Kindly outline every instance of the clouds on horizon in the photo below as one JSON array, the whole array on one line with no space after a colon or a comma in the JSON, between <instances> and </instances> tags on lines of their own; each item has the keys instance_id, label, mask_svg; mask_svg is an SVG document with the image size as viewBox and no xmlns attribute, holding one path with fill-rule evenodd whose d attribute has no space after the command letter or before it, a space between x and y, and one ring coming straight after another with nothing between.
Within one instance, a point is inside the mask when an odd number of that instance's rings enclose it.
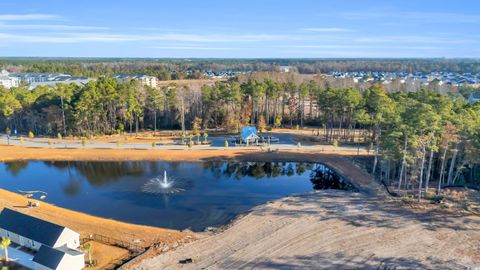
<instances>
[{"instance_id":1,"label":"clouds on horizon","mask_svg":"<svg viewBox=\"0 0 480 270\"><path fill-rule=\"evenodd\" d=\"M314 26L272 31L250 29L248 33L237 27L226 28L221 31L213 31L186 29L169 29L154 27L147 25L145 27L119 28L112 25L95 25L75 24L68 18L55 14L32 13L14 14L0 14L0 45L4 50L20 45L28 48L29 44L51 44L66 47L76 44L85 44L94 49L96 44L113 43L119 47L134 44L138 45L139 50L151 50L155 53L181 51L204 51L213 55L221 51L243 52L250 53L252 57L262 57L261 52L268 52L271 56L275 55L289 57L305 57L340 56L344 52L345 57L366 57L392 55L412 56L423 55L434 57L446 56L479 57L480 50L474 48L480 39L477 35L462 36L457 33L440 32L420 34L416 33L406 34L401 31L397 33L377 33L370 29L362 29L361 23L348 26L340 24L336 26L318 24ZM409 20L435 23L434 18L440 14L444 16L436 22L450 21L465 24L479 24L480 16L453 13L399 12L395 14L391 12L344 12L345 20L362 21L376 19L405 17ZM461 55L449 55L457 44L473 47ZM242 53L237 55L245 57ZM46 55L52 55L49 51Z\"/></svg>"}]
</instances>

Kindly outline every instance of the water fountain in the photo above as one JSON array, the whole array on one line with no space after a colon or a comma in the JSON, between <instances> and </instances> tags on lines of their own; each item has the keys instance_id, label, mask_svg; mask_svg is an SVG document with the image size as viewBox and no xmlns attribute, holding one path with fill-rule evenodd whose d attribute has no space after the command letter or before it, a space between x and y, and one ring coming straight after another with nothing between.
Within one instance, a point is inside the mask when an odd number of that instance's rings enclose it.
<instances>
[{"instance_id":1,"label":"water fountain","mask_svg":"<svg viewBox=\"0 0 480 270\"><path fill-rule=\"evenodd\" d=\"M157 177L155 177L151 179L145 184L141 188L143 192L154 194L171 194L181 192L185 190L182 184L182 182L177 179L172 178L167 176L167 173L165 169L164 171L163 178Z\"/></svg>"},{"instance_id":2,"label":"water fountain","mask_svg":"<svg viewBox=\"0 0 480 270\"><path fill-rule=\"evenodd\" d=\"M163 187L161 188L170 188L170 186L174 183L172 182L174 181L168 182L167 173L165 169L164 172L163 182L162 182L159 184Z\"/></svg>"}]
</instances>

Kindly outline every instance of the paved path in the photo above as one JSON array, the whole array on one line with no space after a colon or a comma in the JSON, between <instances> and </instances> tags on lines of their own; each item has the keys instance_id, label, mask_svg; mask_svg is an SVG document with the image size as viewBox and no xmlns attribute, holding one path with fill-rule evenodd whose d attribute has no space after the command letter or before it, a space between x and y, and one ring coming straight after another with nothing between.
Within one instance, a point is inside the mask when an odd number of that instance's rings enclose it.
<instances>
[{"instance_id":1,"label":"paved path","mask_svg":"<svg viewBox=\"0 0 480 270\"><path fill-rule=\"evenodd\" d=\"M5 135L0 135L0 144L21 145L21 146L30 147L51 148L58 149L62 148L67 149L137 149L152 149L175 150L180 150L188 148L186 145L178 145L157 143L155 147L152 147L152 142L144 143L122 143L118 144L114 142L103 142L87 141L84 146L80 140L64 140L41 138L37 138L31 139L26 137L22 143L18 137L11 137L9 141ZM293 134L280 133L278 134L272 134L279 138L280 142L275 144L271 144L270 147L273 150L297 150L299 147L293 139ZM301 145L300 149L306 150L325 151L329 151L333 150L340 151L365 151L365 147L356 147L348 146L334 147L330 145ZM193 149L216 149L223 150L225 149L224 145L225 137L209 137L209 141L212 141L212 145L205 145L193 146ZM261 146L233 146L230 144L229 149L259 149Z\"/></svg>"}]
</instances>

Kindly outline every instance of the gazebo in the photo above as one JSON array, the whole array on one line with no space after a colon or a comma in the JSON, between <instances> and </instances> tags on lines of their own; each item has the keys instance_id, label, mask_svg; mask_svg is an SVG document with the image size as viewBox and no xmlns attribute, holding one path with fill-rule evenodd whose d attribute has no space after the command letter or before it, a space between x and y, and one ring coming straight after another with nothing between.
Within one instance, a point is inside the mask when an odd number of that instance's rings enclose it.
<instances>
[{"instance_id":1,"label":"gazebo","mask_svg":"<svg viewBox=\"0 0 480 270\"><path fill-rule=\"evenodd\" d=\"M260 138L257 134L257 130L256 127L246 126L247 127L243 127L240 136L241 134L241 139L244 143L249 144L253 143L257 143Z\"/></svg>"}]
</instances>

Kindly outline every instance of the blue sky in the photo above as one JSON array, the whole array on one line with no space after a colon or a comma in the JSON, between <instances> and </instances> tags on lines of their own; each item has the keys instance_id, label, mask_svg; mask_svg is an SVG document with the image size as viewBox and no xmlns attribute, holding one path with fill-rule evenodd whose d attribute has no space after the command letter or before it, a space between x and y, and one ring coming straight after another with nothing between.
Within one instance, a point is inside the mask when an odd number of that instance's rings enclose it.
<instances>
[{"instance_id":1,"label":"blue sky","mask_svg":"<svg viewBox=\"0 0 480 270\"><path fill-rule=\"evenodd\" d=\"M296 58L379 57L480 57L480 0L423 0L419 1L401 0L386 1L382 0L339 0L335 1L311 0L201 0L150 1L144 0L129 1L97 0L68 1L64 0L0 0L0 56L85 57L161 57L184 58L194 57L241 58Z\"/></svg>"}]
</instances>

